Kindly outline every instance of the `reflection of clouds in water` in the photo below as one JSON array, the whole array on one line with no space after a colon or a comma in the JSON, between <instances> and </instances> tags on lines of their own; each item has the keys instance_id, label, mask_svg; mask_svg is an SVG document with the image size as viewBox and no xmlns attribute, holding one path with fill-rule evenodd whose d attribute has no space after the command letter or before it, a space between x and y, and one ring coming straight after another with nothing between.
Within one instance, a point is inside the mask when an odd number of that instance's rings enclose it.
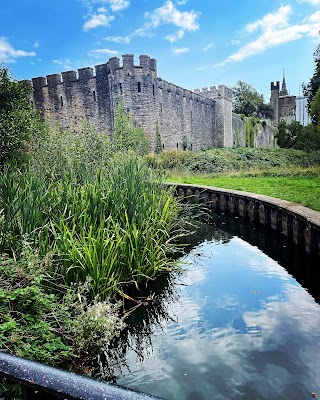
<instances>
[{"instance_id":1,"label":"reflection of clouds in water","mask_svg":"<svg viewBox=\"0 0 320 400\"><path fill-rule=\"evenodd\" d=\"M201 265L200 260L198 265L193 264L193 263L189 265L188 270L181 276L181 280L177 282L179 283L179 282L183 284L184 285L198 284L206 280L206 271L203 269L197 267Z\"/></svg>"},{"instance_id":2,"label":"reflection of clouds in water","mask_svg":"<svg viewBox=\"0 0 320 400\"><path fill-rule=\"evenodd\" d=\"M248 312L239 303L239 292L232 293L223 291L216 297L204 296L201 290L187 292L189 287L178 287L182 295L180 301L172 304L171 308L178 323L166 322L164 331L157 331L153 339L153 354L145 359L142 365L138 363L133 352L128 355L131 373L118 383L169 399L209 399L226 400L232 399L269 400L274 398L281 399L299 400L310 397L310 392L320 390L316 385L320 380L320 322L319 307L308 293L297 284L279 264L267 257L258 249L237 238L233 238L229 244L239 263L243 263L243 252L249 269L275 279L268 279L265 285L273 286L280 277L278 293L266 290L264 296L260 297L260 288L256 298L251 289L252 284L248 285L248 291L257 301L253 306L249 302ZM198 246L186 259L191 265L188 270L180 279L183 284L190 285L190 289L197 285L202 286L209 278L207 259L217 256L218 247L211 245L212 249L207 246ZM213 325L212 315L206 314L208 308L225 310L236 309L244 323L245 328L241 333L230 323L220 327Z\"/></svg>"},{"instance_id":3,"label":"reflection of clouds in water","mask_svg":"<svg viewBox=\"0 0 320 400\"><path fill-rule=\"evenodd\" d=\"M269 258L265 257L262 260L252 259L249 264L250 268L259 272L261 272L267 277L277 277L286 281L293 280L292 278L284 268L280 266L277 262Z\"/></svg>"},{"instance_id":4,"label":"reflection of clouds in water","mask_svg":"<svg viewBox=\"0 0 320 400\"><path fill-rule=\"evenodd\" d=\"M308 293L292 285L287 285L288 302L271 302L258 313L245 312L243 316L248 327L257 326L262 330L260 334L237 334L233 328L214 329L202 336L192 328L182 340L177 341L173 330L169 336L156 336L154 344L154 357L146 361L143 366L144 372L138 367L129 378L129 385L150 392L157 393L166 398L187 399L190 393L196 388L200 399L227 399L234 398L259 399L282 398L298 399L305 398L307 392L316 391L316 382L320 382L320 356L318 351L320 342L320 319L318 307ZM200 311L197 306L189 303L187 308ZM182 308L176 310L179 320L185 318L180 314ZM152 379L153 372L158 379ZM197 385L200 376L201 386ZM304 315L309 316L305 320ZM181 385L176 384L179 380Z\"/></svg>"},{"instance_id":5,"label":"reflection of clouds in water","mask_svg":"<svg viewBox=\"0 0 320 400\"><path fill-rule=\"evenodd\" d=\"M245 254L252 254L253 257L248 258L248 266L254 270L268 276L273 277L278 277L284 280L290 280L291 278L287 271L277 262L268 257L257 247L251 245L238 237L234 237L231 242L240 246L241 251L246 250L244 251L249 252Z\"/></svg>"}]
</instances>

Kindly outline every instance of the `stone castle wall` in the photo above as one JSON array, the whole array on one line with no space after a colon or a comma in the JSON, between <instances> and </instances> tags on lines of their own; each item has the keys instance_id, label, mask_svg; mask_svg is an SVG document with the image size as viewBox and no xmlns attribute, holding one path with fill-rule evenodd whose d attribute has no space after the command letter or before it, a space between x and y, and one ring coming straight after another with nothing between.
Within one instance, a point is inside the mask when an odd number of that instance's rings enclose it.
<instances>
[{"instance_id":1,"label":"stone castle wall","mask_svg":"<svg viewBox=\"0 0 320 400\"><path fill-rule=\"evenodd\" d=\"M45 118L58 122L63 129L80 129L84 121L94 124L98 130L112 134L116 107L121 97L126 111L132 115L134 122L143 128L145 132L151 139L151 151L155 150L157 126L161 136L161 141L164 149L186 149L199 150L211 147L226 147L234 145L232 109L232 90L222 85L208 89L190 91L165 81L157 77L157 61L146 55L140 56L140 65L134 65L134 55L122 55L122 66L118 57L112 57L106 64L98 65L93 69L89 67L47 76L32 79L34 108L43 110Z\"/></svg>"},{"instance_id":2,"label":"stone castle wall","mask_svg":"<svg viewBox=\"0 0 320 400\"><path fill-rule=\"evenodd\" d=\"M254 147L264 147L266 148L275 147L275 139L274 135L276 130L271 126L267 125L262 122L261 121L258 125L255 135L254 143ZM233 113L232 116L232 147L245 147L246 140L245 139L245 125L248 118L244 117L242 119L240 115Z\"/></svg>"}]
</instances>

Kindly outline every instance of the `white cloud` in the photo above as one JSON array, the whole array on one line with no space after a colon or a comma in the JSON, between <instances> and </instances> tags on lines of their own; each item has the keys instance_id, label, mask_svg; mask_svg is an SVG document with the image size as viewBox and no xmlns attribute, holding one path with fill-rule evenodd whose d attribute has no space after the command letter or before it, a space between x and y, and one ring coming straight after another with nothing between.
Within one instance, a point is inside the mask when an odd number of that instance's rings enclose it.
<instances>
[{"instance_id":1,"label":"white cloud","mask_svg":"<svg viewBox=\"0 0 320 400\"><path fill-rule=\"evenodd\" d=\"M35 48L39 48L40 46L39 40L38 40L34 43L33 47Z\"/></svg>"},{"instance_id":2,"label":"white cloud","mask_svg":"<svg viewBox=\"0 0 320 400\"><path fill-rule=\"evenodd\" d=\"M173 53L177 55L179 55L187 52L191 49L185 47L183 48L177 48L173 49Z\"/></svg>"},{"instance_id":3,"label":"white cloud","mask_svg":"<svg viewBox=\"0 0 320 400\"><path fill-rule=\"evenodd\" d=\"M63 67L64 69L69 70L73 69L71 63L70 59L68 58L66 58L62 60L57 59L53 60L53 63L57 64Z\"/></svg>"},{"instance_id":4,"label":"white cloud","mask_svg":"<svg viewBox=\"0 0 320 400\"><path fill-rule=\"evenodd\" d=\"M106 14L100 13L101 14L97 14L93 15L88 21L87 20L83 26L83 30L86 31L100 26L107 27L109 26L111 21L114 20L114 16Z\"/></svg>"},{"instance_id":5,"label":"white cloud","mask_svg":"<svg viewBox=\"0 0 320 400\"><path fill-rule=\"evenodd\" d=\"M207 44L203 49L205 52L209 50L211 48L212 48L214 43L212 42L211 42Z\"/></svg>"},{"instance_id":6,"label":"white cloud","mask_svg":"<svg viewBox=\"0 0 320 400\"><path fill-rule=\"evenodd\" d=\"M320 0L301 0L298 2L304 2L309 3L313 5L320 5Z\"/></svg>"},{"instance_id":7,"label":"white cloud","mask_svg":"<svg viewBox=\"0 0 320 400\"><path fill-rule=\"evenodd\" d=\"M166 38L170 43L174 43L184 37L186 31L195 31L199 30L198 17L199 19L199 13L192 11L187 11L183 12L178 10L172 2L171 0L167 0L164 5L150 12L145 13L145 17L147 21L144 25L136 29L128 35L123 37L119 36L110 36L105 38L107 41L125 44L129 44L132 38L137 36L144 37L153 37L152 30L162 25L172 25L179 28L175 33L167 35ZM112 0L104 0L105 3Z\"/></svg>"},{"instance_id":8,"label":"white cloud","mask_svg":"<svg viewBox=\"0 0 320 400\"><path fill-rule=\"evenodd\" d=\"M4 62L15 62L16 59L22 57L34 56L37 54L34 52L29 52L22 50L16 50L13 48L5 37L0 37L0 60Z\"/></svg>"},{"instance_id":9,"label":"white cloud","mask_svg":"<svg viewBox=\"0 0 320 400\"><path fill-rule=\"evenodd\" d=\"M180 39L182 39L184 36L184 31L185 30L182 29L178 30L175 34L167 35L166 38L170 43L173 43Z\"/></svg>"},{"instance_id":10,"label":"white cloud","mask_svg":"<svg viewBox=\"0 0 320 400\"><path fill-rule=\"evenodd\" d=\"M292 25L289 24L289 16L292 12L291 6L282 6L275 13L267 14L262 18L251 23L245 26L245 30L248 34L252 34L259 30L259 36L255 39L243 46L237 51L231 55L221 63L215 65L216 67L223 66L228 63L241 61L253 55L265 52L271 48L290 42L297 40L305 36L316 37L320 29L320 10L307 17L299 23Z\"/></svg>"},{"instance_id":11,"label":"white cloud","mask_svg":"<svg viewBox=\"0 0 320 400\"><path fill-rule=\"evenodd\" d=\"M96 5L109 5L112 11L120 11L130 6L130 0L79 0L83 3L91 10Z\"/></svg>"},{"instance_id":12,"label":"white cloud","mask_svg":"<svg viewBox=\"0 0 320 400\"><path fill-rule=\"evenodd\" d=\"M113 36L105 37L104 40L111 42L113 42L123 44L129 44L131 40L131 38L128 34L128 36L120 37L122 36Z\"/></svg>"},{"instance_id":13,"label":"white cloud","mask_svg":"<svg viewBox=\"0 0 320 400\"><path fill-rule=\"evenodd\" d=\"M247 25L246 24L245 31L251 33L260 27L264 30L271 30L275 28L277 29L282 28L288 26L288 17L292 10L291 6L283 6L278 9L277 12L268 14L261 19Z\"/></svg>"},{"instance_id":14,"label":"white cloud","mask_svg":"<svg viewBox=\"0 0 320 400\"><path fill-rule=\"evenodd\" d=\"M110 4L111 9L114 11L119 11L124 9L130 6L130 1L126 0L107 0L106 2Z\"/></svg>"},{"instance_id":15,"label":"white cloud","mask_svg":"<svg viewBox=\"0 0 320 400\"><path fill-rule=\"evenodd\" d=\"M184 30L189 31L195 31L199 30L199 25L197 21L199 14L193 11L187 12L189 11L182 12L177 9L173 4L171 0L167 0L165 4L161 7L156 9L150 13L146 13L145 16L149 18L153 27L157 27L163 24L172 24Z\"/></svg>"},{"instance_id":16,"label":"white cloud","mask_svg":"<svg viewBox=\"0 0 320 400\"><path fill-rule=\"evenodd\" d=\"M90 51L90 55L97 57L99 57L103 55L110 55L115 56L119 54L120 53L116 50L113 50L105 48L106 49L95 49Z\"/></svg>"}]
</instances>

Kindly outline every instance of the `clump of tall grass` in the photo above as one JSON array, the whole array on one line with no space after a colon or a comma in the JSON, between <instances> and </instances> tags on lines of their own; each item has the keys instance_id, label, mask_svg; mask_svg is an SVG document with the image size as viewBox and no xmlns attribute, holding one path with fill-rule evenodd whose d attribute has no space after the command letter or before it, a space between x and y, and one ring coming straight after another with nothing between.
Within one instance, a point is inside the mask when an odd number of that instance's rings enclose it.
<instances>
[{"instance_id":1,"label":"clump of tall grass","mask_svg":"<svg viewBox=\"0 0 320 400\"><path fill-rule=\"evenodd\" d=\"M67 173L62 174L57 178L50 177L45 173L27 171L22 174L6 170L0 178L0 217L1 231L0 251L18 255L25 234L44 257L49 251L54 254L52 273L62 274L68 284L85 281L87 276L92 277L92 296L98 294L102 299L115 294L126 282L131 282L137 287L147 280L155 277L159 272L169 270L174 264L168 254L174 250L173 238L178 234L177 227L181 208L170 190L164 189L160 175L152 170L135 154L131 153L111 158L103 170L92 171L86 170L82 171L80 180L79 168L69 168Z\"/></svg>"}]
</instances>

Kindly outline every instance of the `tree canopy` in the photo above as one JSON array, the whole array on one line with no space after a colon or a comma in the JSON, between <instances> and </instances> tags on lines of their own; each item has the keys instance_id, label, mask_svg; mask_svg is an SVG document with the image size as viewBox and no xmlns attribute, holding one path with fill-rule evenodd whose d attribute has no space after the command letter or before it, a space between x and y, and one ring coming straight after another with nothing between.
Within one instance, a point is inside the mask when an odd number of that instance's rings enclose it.
<instances>
[{"instance_id":1,"label":"tree canopy","mask_svg":"<svg viewBox=\"0 0 320 400\"><path fill-rule=\"evenodd\" d=\"M320 126L320 86L317 91L310 104L310 115L312 119L316 124Z\"/></svg>"},{"instance_id":2,"label":"tree canopy","mask_svg":"<svg viewBox=\"0 0 320 400\"><path fill-rule=\"evenodd\" d=\"M12 79L8 70L2 65L0 65L0 171L6 162L13 160L20 161L25 157L29 141L39 130L42 123L37 112L33 110L30 100L31 87L24 81L16 81Z\"/></svg>"},{"instance_id":3,"label":"tree canopy","mask_svg":"<svg viewBox=\"0 0 320 400\"><path fill-rule=\"evenodd\" d=\"M277 142L278 146L284 148L292 148L307 151L320 150L320 127L314 124L310 124L304 127L299 121L293 121L289 124L282 120L278 126L278 130L276 134Z\"/></svg>"},{"instance_id":4,"label":"tree canopy","mask_svg":"<svg viewBox=\"0 0 320 400\"><path fill-rule=\"evenodd\" d=\"M317 114L312 115L311 104L313 100L316 95L318 90L320 87L320 44L319 44L316 49L313 55L314 55L315 69L312 77L311 77L309 82L302 85L303 90L303 94L307 97L308 110L310 115L311 115L313 123L317 124L319 120L319 115Z\"/></svg>"},{"instance_id":5,"label":"tree canopy","mask_svg":"<svg viewBox=\"0 0 320 400\"><path fill-rule=\"evenodd\" d=\"M243 81L238 81L236 85L233 89L233 111L238 114L242 114L248 117L254 116L256 117L273 119L274 113L273 109L270 104L265 104L264 101L263 95L258 93L251 85L246 83Z\"/></svg>"}]
</instances>

